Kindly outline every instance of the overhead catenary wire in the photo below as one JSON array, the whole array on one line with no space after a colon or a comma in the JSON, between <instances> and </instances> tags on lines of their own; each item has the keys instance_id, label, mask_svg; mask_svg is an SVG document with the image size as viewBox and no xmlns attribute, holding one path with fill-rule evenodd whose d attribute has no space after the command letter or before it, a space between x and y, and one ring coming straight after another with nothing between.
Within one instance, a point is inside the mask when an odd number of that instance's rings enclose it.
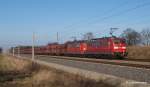
<instances>
[{"instance_id":1,"label":"overhead catenary wire","mask_svg":"<svg viewBox=\"0 0 150 87\"><path fill-rule=\"evenodd\" d=\"M95 21L91 23L87 23L90 24L95 23L101 21L105 21L103 20L109 19L113 17L120 16L123 14L130 12L143 7L150 5L150 2L146 2L148 3L144 3L136 6L132 8L130 8L124 11L120 12L117 13L109 16L107 16L99 20Z\"/></svg>"},{"instance_id":2,"label":"overhead catenary wire","mask_svg":"<svg viewBox=\"0 0 150 87\"><path fill-rule=\"evenodd\" d=\"M79 23L73 23L68 26L65 26L64 29L69 28L75 26L80 25L80 23L82 23L86 21L86 22L92 19L98 18L106 15L107 14L108 14L114 11L115 10L119 9L124 6L128 4L129 3L131 2L129 1L125 1L127 2L122 2L122 3L116 6L111 8L111 9L104 11L101 16L97 15L95 16L89 17L85 20L81 20L77 22Z\"/></svg>"},{"instance_id":3,"label":"overhead catenary wire","mask_svg":"<svg viewBox=\"0 0 150 87\"><path fill-rule=\"evenodd\" d=\"M120 12L115 13L111 15L103 17L102 18L95 21L91 21L86 23L88 25L94 24L100 22L104 21L111 18L121 16L122 14L126 14L127 13L135 10L146 6L150 5L150 2L144 2L146 3L139 4L131 8L124 10ZM75 28L67 27L69 28L65 30L73 29L72 30Z\"/></svg>"}]
</instances>

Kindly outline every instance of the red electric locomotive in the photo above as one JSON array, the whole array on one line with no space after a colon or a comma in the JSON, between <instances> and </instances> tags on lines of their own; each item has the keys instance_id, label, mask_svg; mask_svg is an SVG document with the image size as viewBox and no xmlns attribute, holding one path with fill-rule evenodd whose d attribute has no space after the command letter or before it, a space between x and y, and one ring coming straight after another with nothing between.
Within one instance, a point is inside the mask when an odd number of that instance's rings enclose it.
<instances>
[{"instance_id":1,"label":"red electric locomotive","mask_svg":"<svg viewBox=\"0 0 150 87\"><path fill-rule=\"evenodd\" d=\"M100 56L104 55L116 57L116 56L119 57L125 57L127 55L126 48L125 40L121 38L111 37L108 37L104 38L99 38L90 40L82 41L75 41L67 43L67 54L78 55L93 56Z\"/></svg>"}]
</instances>

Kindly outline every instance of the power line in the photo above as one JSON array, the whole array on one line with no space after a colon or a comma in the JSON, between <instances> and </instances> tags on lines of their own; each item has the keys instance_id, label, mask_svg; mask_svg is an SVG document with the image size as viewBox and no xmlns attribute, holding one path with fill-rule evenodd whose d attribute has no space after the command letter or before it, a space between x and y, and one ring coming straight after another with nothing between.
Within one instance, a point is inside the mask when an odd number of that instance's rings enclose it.
<instances>
[{"instance_id":1,"label":"power line","mask_svg":"<svg viewBox=\"0 0 150 87\"><path fill-rule=\"evenodd\" d=\"M125 2L124 2L120 4L117 6L113 7L110 9L104 12L102 16L106 16L105 15L114 11L115 10L119 9L124 6L128 4L129 3L131 2L127 1ZM85 20L81 20L76 24L72 24L68 26L64 27L64 29L72 27L76 25L80 25L80 23L83 23L85 21L90 21L88 20L93 19L101 17L101 16L97 15L96 16L90 17Z\"/></svg>"},{"instance_id":2,"label":"power line","mask_svg":"<svg viewBox=\"0 0 150 87\"><path fill-rule=\"evenodd\" d=\"M150 2L145 2L147 3L143 3L135 6L136 7L130 8L129 9L116 13L109 16L106 16L102 18L95 21L89 22L86 24L90 25L88 24L93 24L97 22L103 21L109 19L113 17L119 16L126 13L130 12L143 7L150 5ZM70 29L71 29L71 28L70 27Z\"/></svg>"},{"instance_id":3,"label":"power line","mask_svg":"<svg viewBox=\"0 0 150 87\"><path fill-rule=\"evenodd\" d=\"M134 7L121 12L108 16L105 17L101 19L94 22L92 23L95 23L99 21L103 21L110 18L117 16L119 16L126 13L133 11L140 8L144 7L148 5L150 5L150 2L146 3L144 3L136 6ZM88 24L90 24L89 22Z\"/></svg>"},{"instance_id":4,"label":"power line","mask_svg":"<svg viewBox=\"0 0 150 87\"><path fill-rule=\"evenodd\" d=\"M147 22L147 24L150 20L150 19L146 19L148 20L144 20L140 21L142 20L132 23L128 23L127 26L132 25L132 26L141 24L142 22ZM147 25L146 27L148 27ZM144 23L144 24L145 24L146 23ZM149 25L149 27L150 27L150 26Z\"/></svg>"},{"instance_id":5,"label":"power line","mask_svg":"<svg viewBox=\"0 0 150 87\"><path fill-rule=\"evenodd\" d=\"M133 22L127 23L124 25L128 26L126 25L133 25L131 26L141 24L143 22L149 23L150 19L145 19L147 20L136 20ZM120 23L121 22L116 22L114 23L119 25ZM139 18L143 18L143 16L142 16ZM124 22L128 20L123 20ZM145 16L144 16L145 18L147 17ZM137 19L138 19L138 18L137 17Z\"/></svg>"}]
</instances>

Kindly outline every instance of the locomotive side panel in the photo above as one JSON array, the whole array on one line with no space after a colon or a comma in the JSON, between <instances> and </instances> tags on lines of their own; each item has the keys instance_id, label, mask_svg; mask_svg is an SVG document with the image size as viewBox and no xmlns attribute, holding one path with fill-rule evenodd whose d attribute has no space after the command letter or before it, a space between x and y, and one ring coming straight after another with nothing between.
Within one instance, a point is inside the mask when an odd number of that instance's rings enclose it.
<instances>
[{"instance_id":1,"label":"locomotive side panel","mask_svg":"<svg viewBox=\"0 0 150 87\"><path fill-rule=\"evenodd\" d=\"M77 55L81 54L81 49L80 51L81 44L78 42L71 42L73 43L68 43L67 46L67 54L79 54Z\"/></svg>"},{"instance_id":2,"label":"locomotive side panel","mask_svg":"<svg viewBox=\"0 0 150 87\"><path fill-rule=\"evenodd\" d=\"M85 53L86 54L95 55L93 54L98 55L107 54L111 54L111 49L110 51L111 43L109 39L104 39L106 38L102 39L104 38L100 39L102 38L98 39L94 39L87 42L87 49Z\"/></svg>"}]
</instances>

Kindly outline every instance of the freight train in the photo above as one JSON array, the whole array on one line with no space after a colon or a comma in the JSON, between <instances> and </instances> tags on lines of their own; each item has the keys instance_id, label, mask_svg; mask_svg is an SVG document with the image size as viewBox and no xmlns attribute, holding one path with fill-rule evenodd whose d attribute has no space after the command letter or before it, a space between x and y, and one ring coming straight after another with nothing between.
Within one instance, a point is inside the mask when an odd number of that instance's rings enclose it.
<instances>
[{"instance_id":1,"label":"freight train","mask_svg":"<svg viewBox=\"0 0 150 87\"><path fill-rule=\"evenodd\" d=\"M58 56L56 55L62 56L60 55L67 56L82 56L87 57L92 56L94 57L109 56L108 58L110 57L125 58L127 55L125 39L121 38L113 37L106 37L102 38L97 38L89 40L81 40L69 41L63 44L55 43L50 43L45 46L37 46L34 48L35 52L35 54L44 55L54 55ZM32 52L32 46L21 46L19 47L20 49L20 53L23 54L31 54ZM15 52L18 52L17 49L16 50ZM15 47L16 49L18 47ZM11 51L12 53L12 48Z\"/></svg>"}]
</instances>

